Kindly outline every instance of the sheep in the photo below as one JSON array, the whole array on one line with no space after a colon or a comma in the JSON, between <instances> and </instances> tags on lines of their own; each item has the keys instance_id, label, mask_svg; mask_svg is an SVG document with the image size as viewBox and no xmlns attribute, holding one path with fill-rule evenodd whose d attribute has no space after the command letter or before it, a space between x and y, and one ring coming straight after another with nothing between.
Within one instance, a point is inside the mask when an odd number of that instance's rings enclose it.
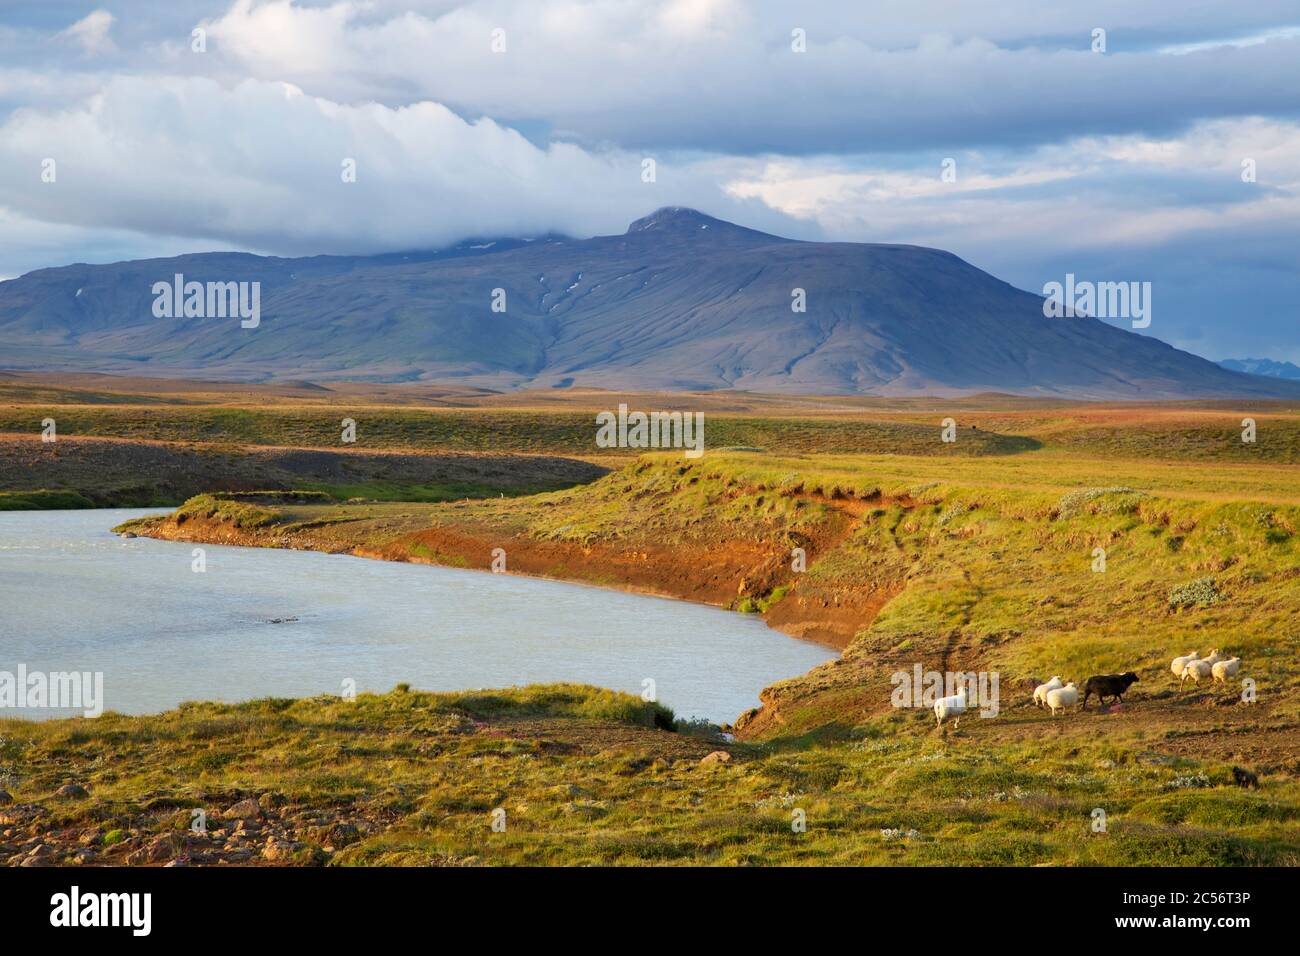
<instances>
[{"instance_id":1,"label":"sheep","mask_svg":"<svg viewBox=\"0 0 1300 956\"><path fill-rule=\"evenodd\" d=\"M1201 659L1212 666L1216 663L1224 659L1219 650L1213 648L1208 657Z\"/></svg>"},{"instance_id":2,"label":"sheep","mask_svg":"<svg viewBox=\"0 0 1300 956\"><path fill-rule=\"evenodd\" d=\"M1075 705L1078 701L1078 690L1076 684L1072 681L1063 687L1054 689L1048 692L1046 696L1046 702L1054 717L1058 710L1064 711L1067 707Z\"/></svg>"},{"instance_id":3,"label":"sheep","mask_svg":"<svg viewBox=\"0 0 1300 956\"><path fill-rule=\"evenodd\" d=\"M1109 695L1122 702L1122 695L1135 683L1139 681L1137 674L1130 671L1122 674L1112 675L1099 675L1088 678L1086 682L1082 708L1086 710L1088 700L1093 693L1097 694L1100 703L1104 708L1104 698Z\"/></svg>"},{"instance_id":4,"label":"sheep","mask_svg":"<svg viewBox=\"0 0 1300 956\"><path fill-rule=\"evenodd\" d=\"M1213 665L1207 660L1196 660L1188 663L1182 673L1181 680L1184 681L1190 678L1194 683L1198 683L1201 679L1211 676Z\"/></svg>"},{"instance_id":5,"label":"sheep","mask_svg":"<svg viewBox=\"0 0 1300 956\"><path fill-rule=\"evenodd\" d=\"M950 716L954 717L953 728L957 728L961 717L967 709L967 703L964 690L957 694L937 699L933 707L938 727L941 726L944 720Z\"/></svg>"},{"instance_id":6,"label":"sheep","mask_svg":"<svg viewBox=\"0 0 1300 956\"><path fill-rule=\"evenodd\" d=\"M1239 657L1232 658L1218 661L1212 665L1212 674L1215 681L1227 684L1227 678L1235 676L1239 671L1241 662Z\"/></svg>"},{"instance_id":7,"label":"sheep","mask_svg":"<svg viewBox=\"0 0 1300 956\"><path fill-rule=\"evenodd\" d=\"M1189 662L1198 659L1198 652L1194 651L1186 655L1174 658L1171 664L1171 668L1173 675L1177 678L1181 679L1184 669Z\"/></svg>"},{"instance_id":8,"label":"sheep","mask_svg":"<svg viewBox=\"0 0 1300 956\"><path fill-rule=\"evenodd\" d=\"M1052 690L1065 686L1062 678L1058 676L1053 676L1048 682L1038 685L1033 692L1033 704L1040 707L1044 706L1047 693Z\"/></svg>"}]
</instances>

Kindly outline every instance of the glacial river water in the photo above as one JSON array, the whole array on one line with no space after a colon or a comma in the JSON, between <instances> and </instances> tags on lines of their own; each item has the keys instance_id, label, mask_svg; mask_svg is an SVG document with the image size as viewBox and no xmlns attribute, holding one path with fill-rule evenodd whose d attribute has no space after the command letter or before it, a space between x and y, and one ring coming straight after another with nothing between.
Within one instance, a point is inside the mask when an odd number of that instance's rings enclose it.
<instances>
[{"instance_id":1,"label":"glacial river water","mask_svg":"<svg viewBox=\"0 0 1300 956\"><path fill-rule=\"evenodd\" d=\"M119 538L108 529L129 518L155 512L135 510L0 512L0 672L102 671L105 708L127 713L159 712L187 700L237 700L339 693L350 679L359 691L387 691L400 681L428 691L491 688L555 681L581 682L641 694L644 680L653 680L657 698L680 715L728 722L756 703L763 686L802 673L835 655L828 649L775 632L754 618L706 606L521 577L306 552L206 545L206 572L192 571L192 543ZM0 717L44 718L68 711L2 708Z\"/></svg>"}]
</instances>

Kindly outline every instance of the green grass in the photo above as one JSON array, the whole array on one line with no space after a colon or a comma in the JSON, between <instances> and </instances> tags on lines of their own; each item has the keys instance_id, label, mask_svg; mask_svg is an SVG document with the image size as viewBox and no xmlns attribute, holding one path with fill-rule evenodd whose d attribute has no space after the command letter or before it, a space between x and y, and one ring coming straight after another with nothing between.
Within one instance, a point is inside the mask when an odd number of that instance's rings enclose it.
<instances>
[{"instance_id":1,"label":"green grass","mask_svg":"<svg viewBox=\"0 0 1300 956\"><path fill-rule=\"evenodd\" d=\"M706 413L706 445L711 449L752 448L783 454L852 455L913 455L940 459L997 456L1021 457L1043 451L1077 460L1184 461L1248 464L1300 464L1300 410L1288 403L1162 403L1146 406L1076 404L1015 410L973 406L969 400L879 400L866 404L847 398L794 403L778 414ZM95 435L159 440L337 447L342 417L357 421L357 448L434 448L454 450L549 452L567 454L635 455L634 449L596 449L594 416L601 399L590 395L591 409L421 408L360 403L356 406L272 404L251 407L205 404L197 397L182 401L131 397L107 405L96 396L79 403L71 393L63 403L26 401L0 405L0 432L36 433L43 417L55 417L61 435ZM710 400L684 395L631 399L636 403L688 410ZM1241 441L1241 421L1249 415L1258 421L1258 441L1248 444ZM940 421L949 416L958 422L957 442L940 442Z\"/></svg>"},{"instance_id":2,"label":"green grass","mask_svg":"<svg viewBox=\"0 0 1300 956\"><path fill-rule=\"evenodd\" d=\"M210 494L204 494L189 499L172 514L178 525L192 519L213 520L230 524L239 529L253 529L273 523L277 518L277 511ZM118 530L128 530L124 525Z\"/></svg>"},{"instance_id":3,"label":"green grass","mask_svg":"<svg viewBox=\"0 0 1300 956\"><path fill-rule=\"evenodd\" d=\"M332 864L533 864L1297 865L1300 861L1300 765L1292 742L1300 729L1300 493L1293 468L1265 460L1189 465L1156 457L1100 460L1046 446L1042 450L945 460L931 455L711 452L698 462L651 454L586 485L519 498L350 504L276 503L209 495L189 500L177 515L208 520L333 550L385 547L433 562L464 561L417 540L432 525L571 548L572 556L654 549L679 569L681 555L737 550L769 570L730 585L725 602L762 615L880 601L862 620L842 659L764 690L764 710L780 718L729 748L733 761L707 769L698 760L718 743L702 733L671 733L672 715L631 697L588 688L546 687L436 695L407 690L358 698L191 705L157 717L0 726L0 763L16 769L15 798L55 807L54 823L148 831L146 803L161 793L224 804L269 791L305 808L351 808L377 824L366 838L329 857ZM1005 697L998 719L967 718L958 732L936 731L931 714L890 707L890 673L918 663L933 669L997 671ZM1027 705L1029 685L1054 673L1070 679L1127 670L1141 675L1123 708L1051 717ZM1248 705L1235 687L1177 688L1167 667L1171 656L1213 648L1242 657L1260 700ZM70 776L86 780L93 798L81 806L50 803L49 793ZM1259 771L1263 789L1245 792L1230 785L1234 762ZM790 547L813 542L806 573L789 571ZM488 815L504 806L510 822L506 833L492 833ZM793 810L806 813L807 833L790 829ZM1106 812L1106 833L1090 829L1095 809Z\"/></svg>"},{"instance_id":4,"label":"green grass","mask_svg":"<svg viewBox=\"0 0 1300 956\"><path fill-rule=\"evenodd\" d=\"M0 491L0 511L71 509L97 508L96 502L77 492L68 490L53 490L44 489L32 491Z\"/></svg>"},{"instance_id":5,"label":"green grass","mask_svg":"<svg viewBox=\"0 0 1300 956\"><path fill-rule=\"evenodd\" d=\"M1300 861L1300 788L1282 781L1248 793L1227 785L1228 768L1214 764L1150 764L1111 743L979 746L865 724L844 741L790 751L764 745L735 746L731 764L703 768L698 759L716 745L667 731L669 713L630 696L566 684L498 691L439 695L406 690L343 699L265 700L236 705L190 704L158 716L0 724L1 756L19 778L14 800L44 802L54 827L94 827L108 843L140 844L190 818L186 807L206 807L215 816L238 797L267 793L310 814L340 808L378 824L365 838L333 855L300 852L301 863L415 865L456 863L612 865L875 864L930 865L1294 865ZM52 801L49 794L70 775L85 783L92 797L71 803ZM1171 789L1175 780L1197 772L1211 784L1191 792ZM1100 806L1107 815L1107 832L1091 832L1092 812ZM493 833L490 815L504 808L507 830ZM806 833L791 827L797 810L804 814Z\"/></svg>"},{"instance_id":6,"label":"green grass","mask_svg":"<svg viewBox=\"0 0 1300 956\"><path fill-rule=\"evenodd\" d=\"M357 423L357 448L433 448L468 451L636 455L633 449L601 449L596 446L593 414L563 411L457 410L366 407L357 410L281 407L255 409L161 405L156 407L84 405L62 406L0 406L0 432L31 432L44 417L55 417L61 435L105 436L170 441L229 442L289 446L338 447L341 417L353 417ZM989 432L964 433L956 444L940 442L938 425L882 420L709 416L706 420L706 439L709 447L750 446L794 452L841 453L873 451L956 457L1019 453L1039 447L1037 439Z\"/></svg>"}]
</instances>

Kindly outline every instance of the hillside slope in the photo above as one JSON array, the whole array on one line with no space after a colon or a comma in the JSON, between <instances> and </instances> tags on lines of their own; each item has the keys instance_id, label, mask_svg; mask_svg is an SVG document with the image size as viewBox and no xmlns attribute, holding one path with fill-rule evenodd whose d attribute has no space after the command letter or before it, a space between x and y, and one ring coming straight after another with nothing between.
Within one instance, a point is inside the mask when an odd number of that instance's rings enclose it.
<instances>
[{"instance_id":1,"label":"hillside slope","mask_svg":"<svg viewBox=\"0 0 1300 956\"><path fill-rule=\"evenodd\" d=\"M1089 318L1045 319L1040 297L1014 288L946 252L912 246L792 241L750 230L685 209L669 207L633 223L625 234L577 240L554 236L466 243L439 254L284 259L227 253L42 270L0 285L0 366L248 380L446 380L492 387L584 386L625 389L726 389L815 394L963 394L989 390L1112 400L1220 396L1300 396L1300 384L1238 373L1146 337ZM152 286L179 274L188 282L261 282L261 324L249 330L232 318L155 318ZM804 290L806 312L792 310L794 290ZM492 310L494 290L504 290L505 312Z\"/></svg>"}]
</instances>

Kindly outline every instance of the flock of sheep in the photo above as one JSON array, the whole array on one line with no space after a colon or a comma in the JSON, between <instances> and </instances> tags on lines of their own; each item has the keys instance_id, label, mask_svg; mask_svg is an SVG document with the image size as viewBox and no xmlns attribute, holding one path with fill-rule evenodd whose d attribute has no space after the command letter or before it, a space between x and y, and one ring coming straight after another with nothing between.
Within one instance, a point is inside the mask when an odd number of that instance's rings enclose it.
<instances>
[{"instance_id":1,"label":"flock of sheep","mask_svg":"<svg viewBox=\"0 0 1300 956\"><path fill-rule=\"evenodd\" d=\"M1215 682L1226 683L1228 678L1236 675L1240 669L1241 661L1239 657L1223 658L1218 650L1214 649L1205 659L1199 658L1197 652L1175 658L1171 664L1172 673L1182 681L1190 679L1195 683L1206 677L1212 677Z\"/></svg>"},{"instance_id":2,"label":"flock of sheep","mask_svg":"<svg viewBox=\"0 0 1300 956\"><path fill-rule=\"evenodd\" d=\"M1225 684L1240 671L1241 663L1240 657L1224 658L1217 648L1206 657L1201 659L1196 651L1176 658L1170 663L1173 674L1182 682L1190 679L1194 684L1207 677ZM1080 703L1079 689L1073 681L1066 683L1058 676L1053 676L1050 680L1035 687L1032 697L1035 706L1048 708L1054 716ZM1107 696L1122 701L1122 695L1140 678L1132 671L1121 674L1092 676L1085 682L1082 706L1084 710L1091 695L1096 694L1103 705ZM933 707L937 723L940 727L948 717L954 717L954 728L967 707L967 701L964 693L937 699Z\"/></svg>"},{"instance_id":3,"label":"flock of sheep","mask_svg":"<svg viewBox=\"0 0 1300 956\"><path fill-rule=\"evenodd\" d=\"M1196 651L1176 658L1170 663L1173 674L1182 682L1189 679L1196 683L1206 677L1212 677L1215 682L1225 683L1240 671L1241 661L1240 657L1224 658L1217 648L1206 657L1201 659ZM1064 683L1059 676L1054 676L1051 680L1036 687L1033 693L1034 706L1048 707L1054 716L1079 702L1079 690L1074 682ZM1132 671L1119 675L1106 675L1089 678L1085 685L1084 707L1089 696L1095 692L1103 703L1106 696L1112 696L1120 700L1127 687L1139 679Z\"/></svg>"}]
</instances>

